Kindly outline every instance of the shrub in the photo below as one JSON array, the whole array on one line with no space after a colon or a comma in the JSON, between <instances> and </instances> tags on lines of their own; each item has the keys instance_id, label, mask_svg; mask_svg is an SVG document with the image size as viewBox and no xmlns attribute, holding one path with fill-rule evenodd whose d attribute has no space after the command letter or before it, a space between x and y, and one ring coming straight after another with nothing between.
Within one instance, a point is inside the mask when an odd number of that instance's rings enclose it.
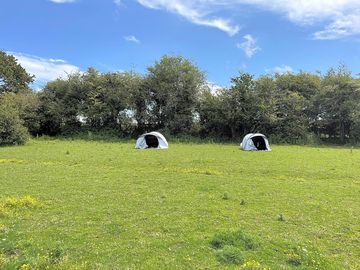
<instances>
[{"instance_id":1,"label":"shrub","mask_svg":"<svg viewBox=\"0 0 360 270\"><path fill-rule=\"evenodd\" d=\"M29 136L27 129L23 125L21 118L20 120L19 112L14 108L5 104L0 101L0 145L9 145L24 144L28 140Z\"/></svg>"}]
</instances>

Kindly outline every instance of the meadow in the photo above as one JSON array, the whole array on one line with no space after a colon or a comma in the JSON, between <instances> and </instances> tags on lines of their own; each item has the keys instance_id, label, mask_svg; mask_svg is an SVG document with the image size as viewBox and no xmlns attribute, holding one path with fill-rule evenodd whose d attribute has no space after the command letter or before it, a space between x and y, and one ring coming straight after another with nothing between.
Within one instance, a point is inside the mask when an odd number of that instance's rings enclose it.
<instances>
[{"instance_id":1,"label":"meadow","mask_svg":"<svg viewBox=\"0 0 360 270\"><path fill-rule=\"evenodd\" d=\"M103 141L34 139L24 146L0 147L0 269L257 269L360 269L360 149L336 147L286 146L272 145L273 152L246 152L239 150L239 145L223 144L170 143L169 150L134 150L134 141L107 142Z\"/></svg>"}]
</instances>

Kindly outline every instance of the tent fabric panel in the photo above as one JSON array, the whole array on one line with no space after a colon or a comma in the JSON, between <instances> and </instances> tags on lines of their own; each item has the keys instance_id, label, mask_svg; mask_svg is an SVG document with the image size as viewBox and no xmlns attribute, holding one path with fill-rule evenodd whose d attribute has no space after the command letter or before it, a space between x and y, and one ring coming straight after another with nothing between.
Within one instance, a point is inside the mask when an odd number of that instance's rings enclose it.
<instances>
[{"instance_id":1,"label":"tent fabric panel","mask_svg":"<svg viewBox=\"0 0 360 270\"><path fill-rule=\"evenodd\" d=\"M242 143L240 144L240 148L247 151L271 151L271 149L268 141L265 135L264 135L260 133L249 133L251 134L247 134L243 139ZM263 138L265 142L266 150L259 150L255 145L252 139L255 137L261 137Z\"/></svg>"},{"instance_id":2,"label":"tent fabric panel","mask_svg":"<svg viewBox=\"0 0 360 270\"><path fill-rule=\"evenodd\" d=\"M144 149L149 148L149 147L146 142L145 136L149 135L154 136L157 138L158 142L158 149L167 149L168 147L168 143L164 136L161 133L157 132L150 132L140 136L137 140L135 146L136 149Z\"/></svg>"},{"instance_id":3,"label":"tent fabric panel","mask_svg":"<svg viewBox=\"0 0 360 270\"><path fill-rule=\"evenodd\" d=\"M142 149L147 148L147 146L144 136L141 136L137 139L135 147L137 149Z\"/></svg>"}]
</instances>

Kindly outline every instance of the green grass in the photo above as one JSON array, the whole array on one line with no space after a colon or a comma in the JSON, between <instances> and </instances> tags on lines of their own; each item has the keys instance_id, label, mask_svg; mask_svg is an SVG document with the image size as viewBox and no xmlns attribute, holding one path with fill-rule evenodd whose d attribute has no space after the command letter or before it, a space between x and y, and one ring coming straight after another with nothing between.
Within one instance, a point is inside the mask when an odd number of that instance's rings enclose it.
<instances>
[{"instance_id":1,"label":"green grass","mask_svg":"<svg viewBox=\"0 0 360 270\"><path fill-rule=\"evenodd\" d=\"M133 150L134 142L103 142L75 140L33 140L25 146L0 148L0 269L266 269L360 269L360 149L288 146L272 146L273 152L241 152L236 145L206 144L170 144L169 150Z\"/></svg>"}]
</instances>

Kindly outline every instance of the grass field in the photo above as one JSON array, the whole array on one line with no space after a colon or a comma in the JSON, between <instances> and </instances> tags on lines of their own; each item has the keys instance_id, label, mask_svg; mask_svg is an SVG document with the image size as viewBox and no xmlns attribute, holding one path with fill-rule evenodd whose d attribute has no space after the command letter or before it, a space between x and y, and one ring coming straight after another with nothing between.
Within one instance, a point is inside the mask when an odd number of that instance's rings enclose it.
<instances>
[{"instance_id":1,"label":"grass field","mask_svg":"<svg viewBox=\"0 0 360 270\"><path fill-rule=\"evenodd\" d=\"M33 140L25 146L0 148L0 269L257 269L360 269L360 149L288 146L273 146L273 152L241 152L236 145L206 144L170 144L169 150L133 150L134 142L103 142L75 140L40 140Z\"/></svg>"}]
</instances>

